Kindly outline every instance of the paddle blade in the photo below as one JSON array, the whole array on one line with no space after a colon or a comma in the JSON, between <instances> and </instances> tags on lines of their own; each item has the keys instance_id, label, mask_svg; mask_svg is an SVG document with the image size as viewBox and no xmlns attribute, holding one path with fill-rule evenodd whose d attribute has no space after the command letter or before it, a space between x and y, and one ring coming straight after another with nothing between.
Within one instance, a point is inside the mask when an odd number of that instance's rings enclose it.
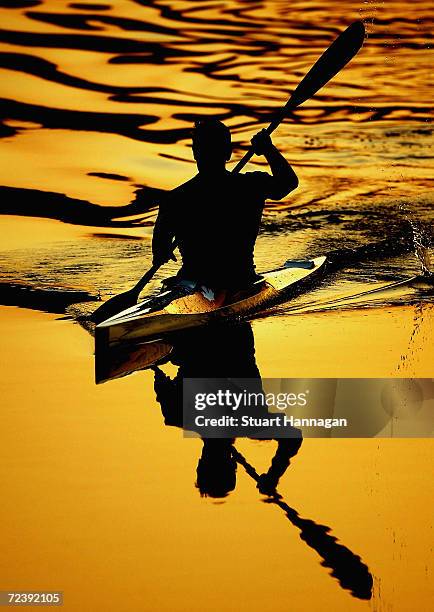
<instances>
[{"instance_id":1,"label":"paddle blade","mask_svg":"<svg viewBox=\"0 0 434 612\"><path fill-rule=\"evenodd\" d=\"M112 297L103 304L90 316L90 320L97 325L124 310L135 305L140 293L146 285L153 277L156 272L160 267L160 264L154 264L144 275L132 289Z\"/></svg>"},{"instance_id":2,"label":"paddle blade","mask_svg":"<svg viewBox=\"0 0 434 612\"><path fill-rule=\"evenodd\" d=\"M125 309L135 305L137 301L138 294L135 290L130 290L112 297L105 302L90 316L90 320L97 325Z\"/></svg>"},{"instance_id":3,"label":"paddle blade","mask_svg":"<svg viewBox=\"0 0 434 612\"><path fill-rule=\"evenodd\" d=\"M290 98L286 106L287 109L294 108L298 106L310 98L341 70L356 54L362 46L365 36L365 28L363 22L357 21L349 26L346 30L339 35L336 39L317 61L296 88Z\"/></svg>"},{"instance_id":4,"label":"paddle blade","mask_svg":"<svg viewBox=\"0 0 434 612\"><path fill-rule=\"evenodd\" d=\"M271 134L285 118L288 111L300 105L315 94L319 90L345 66L356 54L362 46L365 35L365 29L362 21L357 21L352 24L343 32L339 35L336 39L317 61L299 84L285 105L278 112L267 128L267 132ZM249 149L231 172L236 173L241 171L254 154L253 149Z\"/></svg>"}]
</instances>

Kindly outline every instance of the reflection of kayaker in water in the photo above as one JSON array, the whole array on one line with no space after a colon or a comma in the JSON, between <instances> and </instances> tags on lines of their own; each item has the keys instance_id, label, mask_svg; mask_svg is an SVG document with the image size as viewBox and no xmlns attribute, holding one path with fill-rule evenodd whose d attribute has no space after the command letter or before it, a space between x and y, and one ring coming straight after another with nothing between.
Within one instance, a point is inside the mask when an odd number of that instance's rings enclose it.
<instances>
[{"instance_id":1,"label":"reflection of kayaker in water","mask_svg":"<svg viewBox=\"0 0 434 612\"><path fill-rule=\"evenodd\" d=\"M274 146L269 135L263 129L251 140L256 155L264 155L270 167L272 175L265 172L231 173L224 167L231 156L232 148L230 130L222 123L214 118L197 121L193 132L193 152L198 168L198 174L188 181L170 192L160 204L153 240L154 264L163 264L172 257L174 241L179 248L182 258L182 267L176 279L187 279L214 288L241 288L256 278L254 262L254 247L259 229L265 199L279 200L297 187L298 179L290 165Z\"/></svg>"},{"instance_id":2,"label":"reflection of kayaker in water","mask_svg":"<svg viewBox=\"0 0 434 612\"><path fill-rule=\"evenodd\" d=\"M192 330L180 335L173 343L175 348L170 361L179 366L176 377L172 379L156 366L154 370L155 375L154 386L157 400L160 404L165 423L169 426L183 427L183 378L214 378L225 379L229 377L261 382L260 374L255 360L254 337L250 324L246 322L236 324L212 326L198 330ZM225 496L235 488L237 464L233 456L234 438L203 438L203 447L197 470L197 487L202 495L216 498ZM291 459L298 451L302 443L301 432L294 429L293 433L299 437L278 440L278 446L268 471L259 477L258 488L263 494L272 494L275 490L280 478L288 468Z\"/></svg>"}]
</instances>

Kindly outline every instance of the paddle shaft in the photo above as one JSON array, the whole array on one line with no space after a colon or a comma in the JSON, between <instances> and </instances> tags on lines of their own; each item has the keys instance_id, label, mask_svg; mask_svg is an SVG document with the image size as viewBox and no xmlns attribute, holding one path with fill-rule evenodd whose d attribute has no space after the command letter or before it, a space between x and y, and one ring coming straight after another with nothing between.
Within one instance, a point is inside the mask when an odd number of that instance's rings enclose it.
<instances>
[{"instance_id":1,"label":"paddle shaft","mask_svg":"<svg viewBox=\"0 0 434 612\"><path fill-rule=\"evenodd\" d=\"M232 171L232 173L239 173L245 166L250 160L253 156L254 152L253 148L249 148L248 150ZM285 117L285 115L282 108L282 110L278 117L269 124L265 131L270 134L278 127ZM288 106L287 104L283 108L288 110Z\"/></svg>"},{"instance_id":2,"label":"paddle shaft","mask_svg":"<svg viewBox=\"0 0 434 612\"><path fill-rule=\"evenodd\" d=\"M131 293L139 295L142 290L146 285L150 281L161 266L163 264L154 264L145 274L131 290Z\"/></svg>"},{"instance_id":3,"label":"paddle shaft","mask_svg":"<svg viewBox=\"0 0 434 612\"><path fill-rule=\"evenodd\" d=\"M286 103L278 112L266 129L267 134L272 133L288 115L289 111L297 107L310 98L343 68L356 54L362 46L365 34L363 22L357 21L350 25L345 31L340 34L315 63L296 88ZM255 153L252 147L247 152L231 172L239 173Z\"/></svg>"}]
</instances>

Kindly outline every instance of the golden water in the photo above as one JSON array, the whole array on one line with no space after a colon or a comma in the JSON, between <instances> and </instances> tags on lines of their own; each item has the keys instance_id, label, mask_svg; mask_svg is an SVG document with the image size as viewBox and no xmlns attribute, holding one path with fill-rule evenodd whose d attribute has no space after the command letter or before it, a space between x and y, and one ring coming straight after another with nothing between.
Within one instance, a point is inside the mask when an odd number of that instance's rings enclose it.
<instances>
[{"instance_id":1,"label":"golden water","mask_svg":"<svg viewBox=\"0 0 434 612\"><path fill-rule=\"evenodd\" d=\"M32 286L70 286L105 295L129 287L150 263L150 240L160 189L171 189L195 173L189 141L192 122L202 115L218 116L233 129L234 161L240 158L251 136L268 121L330 42L352 21L363 17L369 34L362 50L343 72L280 126L273 139L298 173L301 187L282 202L267 204L256 254L258 270L271 268L290 258L340 252L343 266L307 297L253 323L257 360L262 376L432 376L432 287L419 281L357 299L350 297L418 274L428 265L433 173L430 82L432 69L432 10L430 1L243 1L183 0L79 2L25 0L0 4L0 179L2 202L0 263L4 280ZM1 446L1 530L0 589L63 589L66 610L364 610L408 612L429 607L432 573L430 544L432 444L423 440L306 440L279 488L288 505L303 518L328 527L338 542L360 557L375 578L372 599L361 601L332 577L317 551L300 538L300 531L277 505L267 504L239 465L236 491L218 505L200 497L194 485L200 443L182 439L178 430L164 426L153 393L150 371L94 387L91 338L79 327L45 314L3 307L0 322L3 361ZM267 467L272 444L243 441L236 445L258 471ZM349 248L368 246L368 252L346 262ZM404 236L411 248L394 248ZM265 168L258 157L249 169ZM177 269L173 263L158 278Z\"/></svg>"}]
</instances>

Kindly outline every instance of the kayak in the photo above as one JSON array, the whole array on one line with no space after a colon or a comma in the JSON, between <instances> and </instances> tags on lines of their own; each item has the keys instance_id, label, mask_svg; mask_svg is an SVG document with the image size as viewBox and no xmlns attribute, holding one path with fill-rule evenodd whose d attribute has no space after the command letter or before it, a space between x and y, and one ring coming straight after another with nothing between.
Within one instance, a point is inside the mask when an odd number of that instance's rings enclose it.
<instances>
[{"instance_id":1,"label":"kayak","mask_svg":"<svg viewBox=\"0 0 434 612\"><path fill-rule=\"evenodd\" d=\"M289 298L301 289L325 268L326 256L321 256L310 260L287 261L284 266L276 270L262 274L259 279L246 288L236 292L229 292L221 290L214 291L206 287L199 287L194 291L187 285L174 287L148 297L142 301L110 318L96 326L95 333L97 342L103 340L106 346L118 345L126 342L162 338L166 334L189 328L205 325L217 320L246 316L264 309Z\"/></svg>"},{"instance_id":2,"label":"kayak","mask_svg":"<svg viewBox=\"0 0 434 612\"><path fill-rule=\"evenodd\" d=\"M208 324L219 320L245 316L262 310L285 300L306 287L306 283L325 269L326 256L322 256L309 260L289 260L280 268L263 274L250 286L239 291L214 290L202 286L195 288L186 282L164 290L159 293L148 297L136 305L121 312L96 326L95 337L97 343L110 347L119 346L125 343L164 338L166 334Z\"/></svg>"}]
</instances>

